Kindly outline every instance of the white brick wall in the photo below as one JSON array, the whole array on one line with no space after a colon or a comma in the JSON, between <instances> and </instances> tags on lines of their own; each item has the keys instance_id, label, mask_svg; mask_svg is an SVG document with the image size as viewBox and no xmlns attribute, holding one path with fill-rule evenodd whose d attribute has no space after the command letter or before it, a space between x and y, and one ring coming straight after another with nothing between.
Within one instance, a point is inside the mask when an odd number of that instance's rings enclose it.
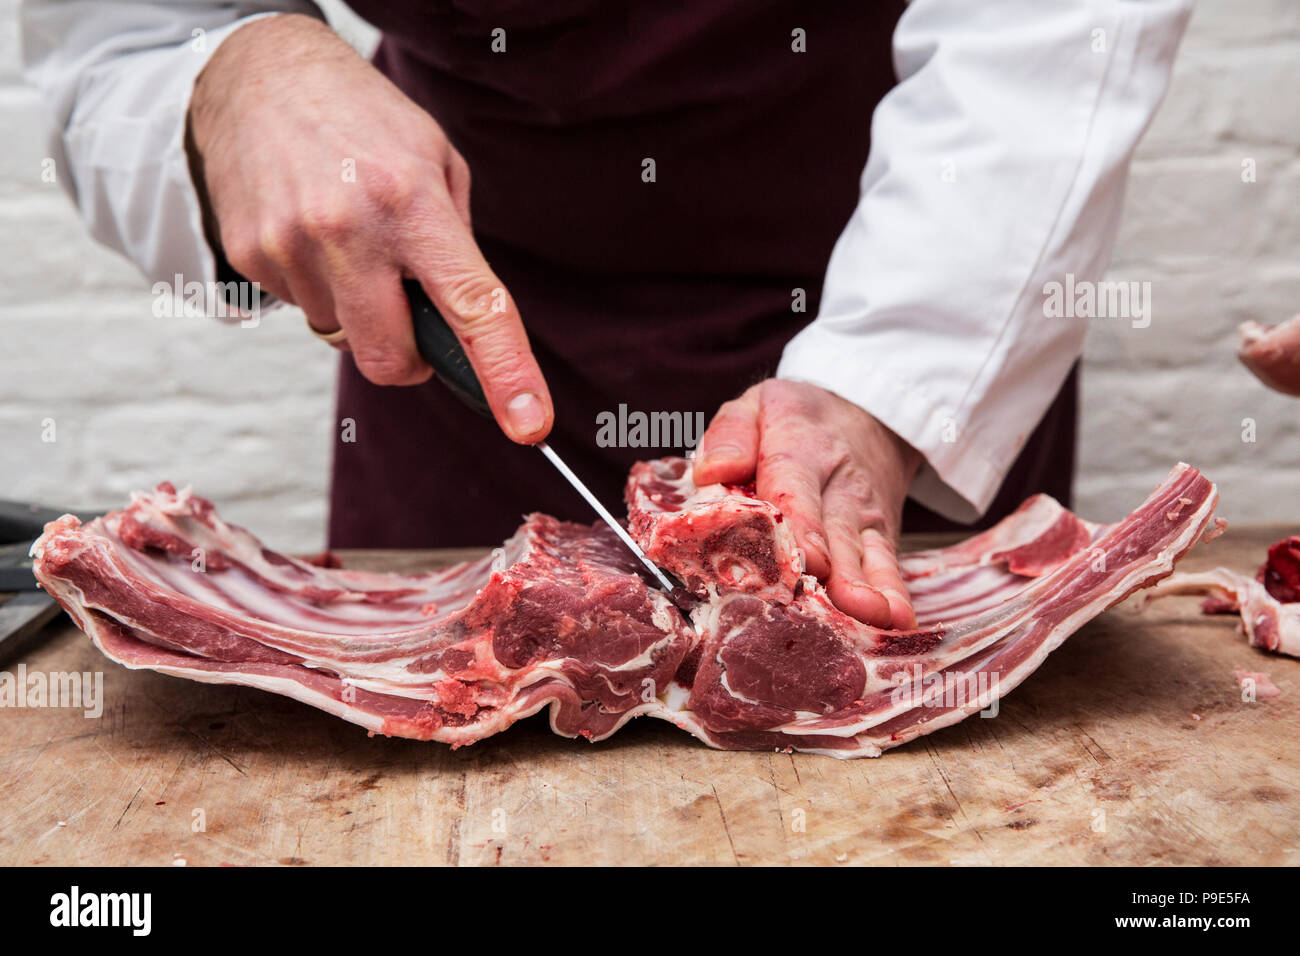
<instances>
[{"instance_id":1,"label":"white brick wall","mask_svg":"<svg viewBox=\"0 0 1300 956\"><path fill-rule=\"evenodd\" d=\"M1154 322L1145 330L1117 320L1095 320L1086 352L1079 506L1090 517L1113 518L1138 501L1179 457L1200 466L1221 483L1229 519L1300 523L1300 402L1267 392L1234 361L1235 326L1248 317L1272 323L1300 310L1300 4L1293 0L1201 0L1185 43L1172 90L1133 168L1129 203L1111 276L1153 283ZM0 497L36 499L53 505L115 505L132 489L164 479L194 483L233 520L257 530L278 547L307 550L322 545L332 409L333 356L303 331L296 310L274 312L253 331L197 319L150 319L150 293L131 265L90 241L60 190L40 182L41 120L36 96L19 84L15 0L0 0L0 321ZM1249 157L1257 163L1257 183L1241 183L1241 162ZM366 29L349 18L343 24L349 39L366 44ZM1242 443L1242 420L1257 422L1258 442ZM42 420L55 420L57 441L42 442Z\"/></svg>"},{"instance_id":2,"label":"white brick wall","mask_svg":"<svg viewBox=\"0 0 1300 956\"><path fill-rule=\"evenodd\" d=\"M1135 160L1129 184L1128 203L1111 272L1112 278L1152 282L1152 327L1139 330L1116 320L1095 320L1086 345L1078 507L1091 517L1113 518L1146 493L1179 457L1199 466L1222 486L1222 514L1231 521L1285 521L1300 526L1300 402L1266 390L1235 361L1236 325L1249 318L1273 324L1300 311L1300 14L1297 0L1200 0L1182 48L1170 92ZM1254 159L1257 182L1242 183L1242 162ZM1257 442L1241 441L1245 419L1256 422Z\"/></svg>"}]
</instances>

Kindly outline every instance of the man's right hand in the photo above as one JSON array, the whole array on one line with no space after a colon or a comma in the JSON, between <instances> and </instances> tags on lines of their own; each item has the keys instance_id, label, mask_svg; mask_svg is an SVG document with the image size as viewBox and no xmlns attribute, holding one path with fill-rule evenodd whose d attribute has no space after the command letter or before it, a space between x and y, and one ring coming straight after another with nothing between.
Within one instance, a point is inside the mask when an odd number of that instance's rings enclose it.
<instances>
[{"instance_id":1,"label":"man's right hand","mask_svg":"<svg viewBox=\"0 0 1300 956\"><path fill-rule=\"evenodd\" d=\"M416 277L456 332L477 372L497 422L512 440L529 444L545 438L554 420L550 396L512 299L487 264L471 233L469 168L435 121L325 25L306 16L284 15L256 20L237 30L222 43L196 81L189 114L190 139L221 247L232 267L279 298L302 307L314 329L326 333L342 328L360 372L377 385L409 385L427 380L432 370L417 353L402 277Z\"/></svg>"}]
</instances>

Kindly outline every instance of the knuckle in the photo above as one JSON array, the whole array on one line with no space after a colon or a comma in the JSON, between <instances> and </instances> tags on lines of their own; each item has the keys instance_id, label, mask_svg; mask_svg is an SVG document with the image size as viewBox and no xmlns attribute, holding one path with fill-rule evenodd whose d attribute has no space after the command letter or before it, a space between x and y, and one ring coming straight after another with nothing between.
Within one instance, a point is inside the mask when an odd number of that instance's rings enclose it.
<instances>
[{"instance_id":1,"label":"knuckle","mask_svg":"<svg viewBox=\"0 0 1300 956\"><path fill-rule=\"evenodd\" d=\"M828 513L825 518L828 531L835 537L842 542L846 549L854 553L860 554L862 550L862 532L866 527L863 523L865 516L860 512L851 508L843 508Z\"/></svg>"},{"instance_id":2,"label":"knuckle","mask_svg":"<svg viewBox=\"0 0 1300 956\"><path fill-rule=\"evenodd\" d=\"M816 470L809 467L810 459L794 450L779 449L763 452L761 464L769 479L779 492L804 496L816 485L819 486Z\"/></svg>"},{"instance_id":3,"label":"knuckle","mask_svg":"<svg viewBox=\"0 0 1300 956\"><path fill-rule=\"evenodd\" d=\"M858 516L858 522L862 530L874 530L882 533L886 532L889 526L888 518L882 509L870 506L861 510Z\"/></svg>"},{"instance_id":4,"label":"knuckle","mask_svg":"<svg viewBox=\"0 0 1300 956\"><path fill-rule=\"evenodd\" d=\"M837 467L848 469L853 469L853 449L849 442L838 433L826 431L819 432L818 451L826 460Z\"/></svg>"},{"instance_id":5,"label":"knuckle","mask_svg":"<svg viewBox=\"0 0 1300 956\"><path fill-rule=\"evenodd\" d=\"M278 265L287 265L300 259L303 251L304 238L295 219L291 217L283 217L265 221L260 227L256 242L262 256L269 261Z\"/></svg>"},{"instance_id":6,"label":"knuckle","mask_svg":"<svg viewBox=\"0 0 1300 956\"><path fill-rule=\"evenodd\" d=\"M250 278L256 278L264 272L267 259L262 245L257 239L244 236L223 238L222 243L223 251L228 262L240 275Z\"/></svg>"},{"instance_id":7,"label":"knuckle","mask_svg":"<svg viewBox=\"0 0 1300 956\"><path fill-rule=\"evenodd\" d=\"M467 329L491 323L506 313L507 293L494 277L478 275L468 275L445 280L441 284L448 309Z\"/></svg>"},{"instance_id":8,"label":"knuckle","mask_svg":"<svg viewBox=\"0 0 1300 956\"><path fill-rule=\"evenodd\" d=\"M301 212L297 221L288 231L292 234L314 245L332 245L344 241L354 230L354 218L348 206L344 204L333 204L328 206L314 206Z\"/></svg>"},{"instance_id":9,"label":"knuckle","mask_svg":"<svg viewBox=\"0 0 1300 956\"><path fill-rule=\"evenodd\" d=\"M863 505L870 505L874 498L874 487L868 475L854 467L849 467L842 470L839 476L838 481L841 490L846 498Z\"/></svg>"},{"instance_id":10,"label":"knuckle","mask_svg":"<svg viewBox=\"0 0 1300 956\"><path fill-rule=\"evenodd\" d=\"M421 185L435 180L430 171L414 163L391 167L380 166L368 179L367 197L371 205L386 213L399 215L408 213L419 205L420 201L428 192L427 186Z\"/></svg>"},{"instance_id":11,"label":"knuckle","mask_svg":"<svg viewBox=\"0 0 1300 956\"><path fill-rule=\"evenodd\" d=\"M761 393L761 398L765 405L772 405L784 407L796 404L800 398L799 383L783 379L769 379L760 383Z\"/></svg>"},{"instance_id":12,"label":"knuckle","mask_svg":"<svg viewBox=\"0 0 1300 956\"><path fill-rule=\"evenodd\" d=\"M740 399L733 399L723 403L720 407L716 416L716 420L725 424L738 419L742 420L753 417L747 406Z\"/></svg>"}]
</instances>

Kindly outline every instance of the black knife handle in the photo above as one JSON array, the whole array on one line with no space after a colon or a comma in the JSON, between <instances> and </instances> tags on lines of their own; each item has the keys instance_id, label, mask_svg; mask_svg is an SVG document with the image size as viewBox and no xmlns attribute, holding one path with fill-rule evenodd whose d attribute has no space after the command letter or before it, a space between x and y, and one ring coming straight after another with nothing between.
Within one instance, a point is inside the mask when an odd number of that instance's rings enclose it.
<instances>
[{"instance_id":1,"label":"black knife handle","mask_svg":"<svg viewBox=\"0 0 1300 956\"><path fill-rule=\"evenodd\" d=\"M410 305L417 347L422 357L433 367L438 378L467 406L482 416L491 419L492 414L477 376L460 342L451 328L416 280L406 279L403 284Z\"/></svg>"}]
</instances>

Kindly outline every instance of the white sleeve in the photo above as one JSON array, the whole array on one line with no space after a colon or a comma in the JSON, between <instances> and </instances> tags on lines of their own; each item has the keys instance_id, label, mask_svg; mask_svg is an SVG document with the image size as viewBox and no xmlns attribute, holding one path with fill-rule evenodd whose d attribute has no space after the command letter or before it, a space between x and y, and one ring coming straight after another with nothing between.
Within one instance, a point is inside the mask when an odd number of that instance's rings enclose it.
<instances>
[{"instance_id":1,"label":"white sleeve","mask_svg":"<svg viewBox=\"0 0 1300 956\"><path fill-rule=\"evenodd\" d=\"M835 246L826 275L819 315L786 348L777 375L824 386L864 408L919 450L925 459L910 496L947 517L969 522L987 509L1008 470L1081 352L1086 322L1081 319L1045 318L1045 290L1050 283L1102 279L1117 232L1128 164L1167 87L1171 66L1190 12L1190 0L913 0L897 26L893 46L900 82L877 106L859 204Z\"/></svg>"},{"instance_id":2,"label":"white sleeve","mask_svg":"<svg viewBox=\"0 0 1300 956\"><path fill-rule=\"evenodd\" d=\"M223 39L250 20L267 13L294 12L321 15L308 0L266 0L262 2L221 2L217 0L171 0L162 4L128 0L26 0L21 9L24 73L42 94L50 118L48 148L59 184L74 198L94 238L129 257L151 281L171 281L177 273L192 281L215 281L215 259L205 240L199 199L190 176L185 144L186 118L194 79Z\"/></svg>"}]
</instances>

